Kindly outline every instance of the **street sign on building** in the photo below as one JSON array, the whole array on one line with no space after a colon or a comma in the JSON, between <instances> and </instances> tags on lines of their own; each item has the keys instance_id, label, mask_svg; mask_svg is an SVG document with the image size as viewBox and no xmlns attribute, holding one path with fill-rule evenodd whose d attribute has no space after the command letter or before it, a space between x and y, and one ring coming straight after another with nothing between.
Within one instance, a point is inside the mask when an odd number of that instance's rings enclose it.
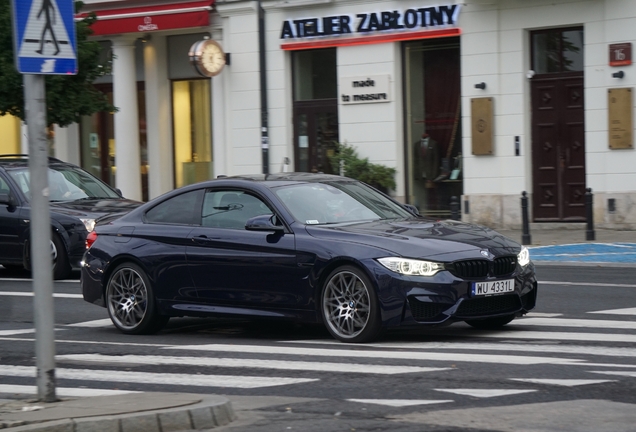
<instances>
[{"instance_id":1,"label":"street sign on building","mask_svg":"<svg viewBox=\"0 0 636 432\"><path fill-rule=\"evenodd\" d=\"M77 46L74 19L74 0L12 0L12 9L15 61L18 72L25 74L76 74L78 69L77 62Z\"/></svg>"}]
</instances>

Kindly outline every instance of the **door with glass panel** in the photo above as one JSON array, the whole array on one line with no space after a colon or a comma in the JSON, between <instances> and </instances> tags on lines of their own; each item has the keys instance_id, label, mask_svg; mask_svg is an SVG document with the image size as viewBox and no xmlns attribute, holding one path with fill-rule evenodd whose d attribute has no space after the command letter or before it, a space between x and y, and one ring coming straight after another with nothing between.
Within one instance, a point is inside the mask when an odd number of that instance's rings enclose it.
<instances>
[{"instance_id":1,"label":"door with glass panel","mask_svg":"<svg viewBox=\"0 0 636 432\"><path fill-rule=\"evenodd\" d=\"M534 75L531 80L532 122L533 215L535 221L585 221L585 146L583 50L584 33L582 28L537 30L531 34L532 51L532 68Z\"/></svg>"},{"instance_id":2,"label":"door with glass panel","mask_svg":"<svg viewBox=\"0 0 636 432\"><path fill-rule=\"evenodd\" d=\"M335 173L331 166L329 157L334 155L338 139L338 120L337 107L335 102L329 100L319 102L299 103L294 107L295 130L295 163L296 171L303 172L314 172Z\"/></svg>"},{"instance_id":3,"label":"door with glass panel","mask_svg":"<svg viewBox=\"0 0 636 432\"><path fill-rule=\"evenodd\" d=\"M337 79L336 48L299 51L292 53L293 72L294 122L294 155L295 171L302 172L319 172L332 173L330 158L335 152L339 138L338 125Z\"/></svg>"}]
</instances>

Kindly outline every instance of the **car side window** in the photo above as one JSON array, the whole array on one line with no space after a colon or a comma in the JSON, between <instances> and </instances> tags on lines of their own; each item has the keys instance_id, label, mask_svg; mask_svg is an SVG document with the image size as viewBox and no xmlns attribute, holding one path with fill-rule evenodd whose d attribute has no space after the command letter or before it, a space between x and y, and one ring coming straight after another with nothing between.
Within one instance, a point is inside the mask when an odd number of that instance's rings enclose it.
<instances>
[{"instance_id":1,"label":"car side window","mask_svg":"<svg viewBox=\"0 0 636 432\"><path fill-rule=\"evenodd\" d=\"M0 176L0 193L4 193L9 194L10 192L10 188L7 182Z\"/></svg>"},{"instance_id":2,"label":"car side window","mask_svg":"<svg viewBox=\"0 0 636 432\"><path fill-rule=\"evenodd\" d=\"M244 229L247 220L253 217L261 215L272 215L273 213L269 207L259 198L241 191L231 190L208 190L205 194L203 202L202 221L202 226L232 229Z\"/></svg>"},{"instance_id":3,"label":"car side window","mask_svg":"<svg viewBox=\"0 0 636 432\"><path fill-rule=\"evenodd\" d=\"M145 217L145 223L151 223L179 224L184 225L200 225L201 221L200 204L200 200L203 190L197 190L188 192L169 198L146 212Z\"/></svg>"}]
</instances>

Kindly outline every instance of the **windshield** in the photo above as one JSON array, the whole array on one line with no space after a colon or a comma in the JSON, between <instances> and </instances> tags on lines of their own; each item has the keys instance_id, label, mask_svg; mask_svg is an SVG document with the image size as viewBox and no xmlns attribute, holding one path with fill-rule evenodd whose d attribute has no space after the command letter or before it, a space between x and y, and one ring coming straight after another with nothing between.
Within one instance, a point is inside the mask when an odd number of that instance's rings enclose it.
<instances>
[{"instance_id":1,"label":"windshield","mask_svg":"<svg viewBox=\"0 0 636 432\"><path fill-rule=\"evenodd\" d=\"M411 213L382 194L359 182L330 182L328 183L308 183L281 187L274 189L277 195L292 214L296 220L304 224L328 224L371 220L405 218L414 217Z\"/></svg>"},{"instance_id":2,"label":"windshield","mask_svg":"<svg viewBox=\"0 0 636 432\"><path fill-rule=\"evenodd\" d=\"M62 166L58 167L48 167L49 200L52 202L71 201L85 199L101 199L120 198L116 193L105 184L96 178L82 170L71 166ZM10 170L9 173L29 200L31 197L29 185L30 174L28 168Z\"/></svg>"}]
</instances>

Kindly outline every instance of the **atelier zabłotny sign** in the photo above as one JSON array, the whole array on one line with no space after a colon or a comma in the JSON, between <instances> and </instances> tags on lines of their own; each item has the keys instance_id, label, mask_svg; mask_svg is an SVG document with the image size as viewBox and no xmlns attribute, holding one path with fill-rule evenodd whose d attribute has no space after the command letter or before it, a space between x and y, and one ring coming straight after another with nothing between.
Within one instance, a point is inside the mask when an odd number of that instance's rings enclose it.
<instances>
[{"instance_id":1,"label":"atelier zab\u0142otny sign","mask_svg":"<svg viewBox=\"0 0 636 432\"><path fill-rule=\"evenodd\" d=\"M390 102L389 83L389 75L375 75L377 76L359 77L342 77L339 81L341 103L344 105L365 103Z\"/></svg>"},{"instance_id":2,"label":"atelier zab\u0142otny sign","mask_svg":"<svg viewBox=\"0 0 636 432\"><path fill-rule=\"evenodd\" d=\"M412 8L401 11L397 10L356 14L355 16L349 15L338 15L319 18L284 20L280 38L284 40L325 36L355 36L375 34L388 31L401 31L429 29L433 27L452 26L456 24L460 8L457 4L452 5Z\"/></svg>"}]
</instances>

